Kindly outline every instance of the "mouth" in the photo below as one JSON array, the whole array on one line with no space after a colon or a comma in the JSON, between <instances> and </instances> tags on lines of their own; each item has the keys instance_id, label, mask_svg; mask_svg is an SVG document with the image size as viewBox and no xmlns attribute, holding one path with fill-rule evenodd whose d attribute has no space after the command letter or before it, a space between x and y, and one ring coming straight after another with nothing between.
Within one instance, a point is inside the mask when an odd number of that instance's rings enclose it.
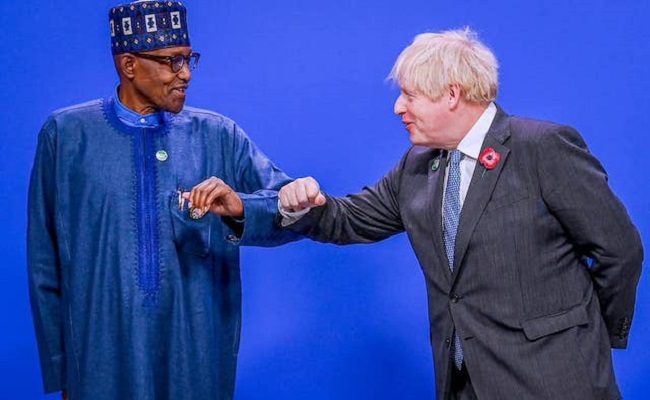
<instances>
[{"instance_id":1,"label":"mouth","mask_svg":"<svg viewBox=\"0 0 650 400\"><path fill-rule=\"evenodd\" d=\"M183 96L185 97L188 86L178 86L180 87L176 87L172 88L171 92L178 95Z\"/></svg>"}]
</instances>

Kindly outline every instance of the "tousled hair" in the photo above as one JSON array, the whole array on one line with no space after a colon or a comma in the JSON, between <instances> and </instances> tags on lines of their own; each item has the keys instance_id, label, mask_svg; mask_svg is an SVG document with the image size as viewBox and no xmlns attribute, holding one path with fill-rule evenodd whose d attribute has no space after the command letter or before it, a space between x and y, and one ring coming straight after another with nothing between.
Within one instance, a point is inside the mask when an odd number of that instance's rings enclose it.
<instances>
[{"instance_id":1,"label":"tousled hair","mask_svg":"<svg viewBox=\"0 0 650 400\"><path fill-rule=\"evenodd\" d=\"M477 34L467 27L459 30L452 30L435 33L423 33L416 36L411 44L403 50L397 59L388 77L399 85L424 94L433 100L439 99L445 92L450 85L458 85L465 100L470 102L483 103L495 100L498 89L498 63L492 51L478 39Z\"/></svg>"}]
</instances>

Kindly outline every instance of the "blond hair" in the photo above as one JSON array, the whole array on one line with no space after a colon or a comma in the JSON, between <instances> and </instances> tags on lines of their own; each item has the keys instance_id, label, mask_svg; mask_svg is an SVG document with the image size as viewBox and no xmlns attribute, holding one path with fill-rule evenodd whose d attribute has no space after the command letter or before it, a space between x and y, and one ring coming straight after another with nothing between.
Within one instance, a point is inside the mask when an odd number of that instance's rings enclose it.
<instances>
[{"instance_id":1,"label":"blond hair","mask_svg":"<svg viewBox=\"0 0 650 400\"><path fill-rule=\"evenodd\" d=\"M413 43L403 50L397 59L388 77L402 87L406 87L424 94L433 100L437 100L443 95L450 85L459 85L463 96L466 101L481 103L493 101L496 97L498 88L498 64L496 58L490 49L479 41L477 34L468 28L445 31L437 33L421 33L414 38Z\"/></svg>"}]
</instances>

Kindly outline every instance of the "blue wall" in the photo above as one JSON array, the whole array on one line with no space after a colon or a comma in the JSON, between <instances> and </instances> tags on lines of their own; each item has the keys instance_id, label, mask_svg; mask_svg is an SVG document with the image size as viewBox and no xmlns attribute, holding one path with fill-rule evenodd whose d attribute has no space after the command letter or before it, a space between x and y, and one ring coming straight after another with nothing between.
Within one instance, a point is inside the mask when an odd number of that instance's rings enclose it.
<instances>
[{"instance_id":1,"label":"blue wall","mask_svg":"<svg viewBox=\"0 0 650 400\"><path fill-rule=\"evenodd\" d=\"M502 67L499 102L508 112L566 123L577 127L609 172L611 185L626 204L649 249L650 225L648 166L650 111L650 1L633 1L434 1L283 1L187 0L194 48L204 55L190 88L188 104L218 111L235 119L268 155L292 176L314 175L328 192L342 195L374 182L395 164L409 144L407 134L391 110L398 91L384 80L398 54L417 33L471 25L496 53ZM425 289L422 274L403 234L379 244L341 248L304 241L277 249L243 249L244 318L237 386L237 399L425 399L434 397L433 369L428 338ZM107 11L113 0L1 1L0 20L2 47L0 54L0 172L1 180L0 243L1 265L0 399L43 399L27 294L24 243L27 183L38 129L53 109L110 94L117 82L109 52ZM618 380L626 399L639 399L650 391L650 302L650 285L646 276L642 278L629 349L614 352Z\"/></svg>"}]
</instances>

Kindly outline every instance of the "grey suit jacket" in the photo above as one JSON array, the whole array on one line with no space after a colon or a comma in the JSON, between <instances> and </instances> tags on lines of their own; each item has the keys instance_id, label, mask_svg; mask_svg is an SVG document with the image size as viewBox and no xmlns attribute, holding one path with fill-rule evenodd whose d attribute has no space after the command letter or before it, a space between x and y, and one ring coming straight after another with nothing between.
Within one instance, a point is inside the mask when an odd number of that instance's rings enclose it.
<instances>
[{"instance_id":1,"label":"grey suit jacket","mask_svg":"<svg viewBox=\"0 0 650 400\"><path fill-rule=\"evenodd\" d=\"M499 109L482 147L493 147L502 157L495 169L488 169L477 163L462 210L456 242L454 272L450 273L443 244L441 210L446 151L416 146L411 147L397 166L374 186L343 198L328 197L326 206L316 208L288 228L319 241L343 244L375 242L399 232L406 231L423 271L427 286L431 341L433 349L438 399L448 398L451 338L455 327L462 342L466 365L479 399L615 399L620 397L613 371L610 348L625 348L632 319L643 254L640 238L624 207L610 189L602 166L589 152L580 135L570 127L509 116Z\"/></svg>"}]
</instances>

